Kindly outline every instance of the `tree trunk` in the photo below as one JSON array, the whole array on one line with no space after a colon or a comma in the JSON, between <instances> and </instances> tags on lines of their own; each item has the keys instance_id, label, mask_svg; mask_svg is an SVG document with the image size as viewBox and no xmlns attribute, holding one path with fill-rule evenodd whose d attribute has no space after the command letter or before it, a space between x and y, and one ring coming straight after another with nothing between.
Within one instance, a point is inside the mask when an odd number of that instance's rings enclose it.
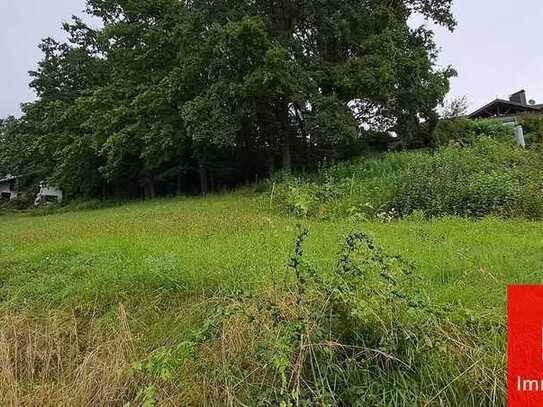
<instances>
[{"instance_id":1,"label":"tree trunk","mask_svg":"<svg viewBox=\"0 0 543 407\"><path fill-rule=\"evenodd\" d=\"M106 199L108 195L107 190L107 186L106 182L102 182L102 200L106 200Z\"/></svg>"},{"instance_id":2,"label":"tree trunk","mask_svg":"<svg viewBox=\"0 0 543 407\"><path fill-rule=\"evenodd\" d=\"M183 193L183 182L182 175L178 175L177 177L176 190L176 196L181 196Z\"/></svg>"},{"instance_id":3,"label":"tree trunk","mask_svg":"<svg viewBox=\"0 0 543 407\"><path fill-rule=\"evenodd\" d=\"M209 186L208 181L207 170L203 162L201 162L200 161L198 170L199 174L200 186L201 194L206 196L209 192Z\"/></svg>"},{"instance_id":4,"label":"tree trunk","mask_svg":"<svg viewBox=\"0 0 543 407\"><path fill-rule=\"evenodd\" d=\"M290 173L292 168L291 143L291 135L289 123L289 109L288 104L283 105L278 113L278 117L279 125L281 130L282 138L282 158L283 170L288 173Z\"/></svg>"},{"instance_id":5,"label":"tree trunk","mask_svg":"<svg viewBox=\"0 0 543 407\"><path fill-rule=\"evenodd\" d=\"M272 178L274 174L275 170L275 165L273 153L274 152L270 151L268 156L267 161L268 172L269 178Z\"/></svg>"},{"instance_id":6,"label":"tree trunk","mask_svg":"<svg viewBox=\"0 0 543 407\"><path fill-rule=\"evenodd\" d=\"M290 173L292 168L292 162L291 151L290 138L288 134L285 134L282 147L282 153L283 169L285 172Z\"/></svg>"},{"instance_id":7,"label":"tree trunk","mask_svg":"<svg viewBox=\"0 0 543 407\"><path fill-rule=\"evenodd\" d=\"M210 189L211 192L216 192L215 179L213 171L209 171L209 175Z\"/></svg>"},{"instance_id":8,"label":"tree trunk","mask_svg":"<svg viewBox=\"0 0 543 407\"><path fill-rule=\"evenodd\" d=\"M144 181L144 192L145 198L146 200L150 200L155 199L156 195L155 186L154 181L150 178L146 178Z\"/></svg>"}]
</instances>

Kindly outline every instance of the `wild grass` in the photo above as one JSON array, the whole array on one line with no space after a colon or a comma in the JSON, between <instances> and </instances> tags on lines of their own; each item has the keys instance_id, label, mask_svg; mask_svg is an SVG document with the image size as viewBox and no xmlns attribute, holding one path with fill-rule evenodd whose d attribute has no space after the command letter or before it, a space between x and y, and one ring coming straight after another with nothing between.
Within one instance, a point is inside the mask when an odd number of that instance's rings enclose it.
<instances>
[{"instance_id":1,"label":"wild grass","mask_svg":"<svg viewBox=\"0 0 543 407\"><path fill-rule=\"evenodd\" d=\"M365 159L349 163L342 163L322 169L319 173L309 176L285 177L276 181L272 186L275 208L289 214L324 219L333 219L349 217L361 220L384 219L413 216L425 217L458 216L478 218L493 215L505 218L516 217L543 219L543 171L541 150L537 144L524 149L514 145L511 139L474 136L470 143L463 146L459 144L433 151L411 151L387 154L382 157Z\"/></svg>"},{"instance_id":2,"label":"wild grass","mask_svg":"<svg viewBox=\"0 0 543 407\"><path fill-rule=\"evenodd\" d=\"M1 405L152 405L269 405L282 387L281 370L290 378L290 370L281 367L283 325L274 322L279 314L282 321L296 321L295 277L287 270L300 220L269 211L269 201L247 190L233 194L199 199L162 200L107 209L66 213L40 217L10 214L0 217L0 395ZM542 223L522 220L441 218L431 221L364 222L347 219L324 222L313 219L302 220L311 233L304 244L304 260L320 276L334 269L346 235L363 230L386 252L412 262L425 302L450 310L448 316L431 324L436 346L413 371L360 371L354 380L363 384L357 397L371 405L440 405L504 405L505 289L509 283L540 283L543 258ZM400 329L404 321L392 316L388 324Z\"/></svg>"},{"instance_id":3,"label":"wild grass","mask_svg":"<svg viewBox=\"0 0 543 407\"><path fill-rule=\"evenodd\" d=\"M126 374L134 351L134 340L129 329L122 305L118 310L118 330L107 333L95 325L99 320L79 318L76 313L70 314L50 313L42 315L3 313L0 323L0 404L5 406L34 405L82 406L119 404L130 397L136 386Z\"/></svg>"}]
</instances>

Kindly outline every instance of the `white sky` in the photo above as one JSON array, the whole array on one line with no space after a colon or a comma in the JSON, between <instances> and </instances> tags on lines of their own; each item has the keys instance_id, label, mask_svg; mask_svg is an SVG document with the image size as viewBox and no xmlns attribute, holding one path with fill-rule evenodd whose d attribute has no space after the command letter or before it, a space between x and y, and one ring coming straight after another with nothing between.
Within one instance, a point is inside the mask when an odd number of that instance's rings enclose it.
<instances>
[{"instance_id":1,"label":"white sky","mask_svg":"<svg viewBox=\"0 0 543 407\"><path fill-rule=\"evenodd\" d=\"M540 47L540 29L543 19L543 0L455 0L454 10L459 24L455 32L451 34L442 28L437 29L436 40L442 50L440 65L453 65L460 75L451 82L451 96L467 96L472 108L479 107L498 96L504 98L520 89L526 89L529 98L543 104L543 54ZM50 36L62 38L60 25L74 14L79 15L84 8L84 0L0 0L0 117L20 113L19 103L33 100L34 96L28 85L29 79L27 71L35 69L41 53L37 47L41 39Z\"/></svg>"},{"instance_id":2,"label":"white sky","mask_svg":"<svg viewBox=\"0 0 543 407\"><path fill-rule=\"evenodd\" d=\"M454 33L441 29L436 29L436 41L442 49L440 60L441 65L452 65L458 72L458 77L451 81L451 96L468 96L472 109L480 107L498 97L505 98L521 89L526 89L528 98L543 104L543 53L541 47L543 12L543 0L454 0L454 12L458 25Z\"/></svg>"}]
</instances>

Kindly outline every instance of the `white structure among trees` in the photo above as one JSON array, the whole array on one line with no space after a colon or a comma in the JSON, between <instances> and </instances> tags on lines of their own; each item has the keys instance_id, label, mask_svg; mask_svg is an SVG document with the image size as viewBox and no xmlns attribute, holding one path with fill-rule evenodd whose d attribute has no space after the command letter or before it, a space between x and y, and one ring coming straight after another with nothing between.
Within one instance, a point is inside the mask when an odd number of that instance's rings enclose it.
<instances>
[{"instance_id":1,"label":"white structure among trees","mask_svg":"<svg viewBox=\"0 0 543 407\"><path fill-rule=\"evenodd\" d=\"M9 174L4 178L0 180L0 199L7 200L12 200L17 199L19 195L18 186L18 177Z\"/></svg>"},{"instance_id":2,"label":"white structure among trees","mask_svg":"<svg viewBox=\"0 0 543 407\"><path fill-rule=\"evenodd\" d=\"M36 206L46 202L55 201L60 203L63 198L63 194L62 190L57 187L49 185L44 182L40 182L40 189L36 197L35 204Z\"/></svg>"}]
</instances>

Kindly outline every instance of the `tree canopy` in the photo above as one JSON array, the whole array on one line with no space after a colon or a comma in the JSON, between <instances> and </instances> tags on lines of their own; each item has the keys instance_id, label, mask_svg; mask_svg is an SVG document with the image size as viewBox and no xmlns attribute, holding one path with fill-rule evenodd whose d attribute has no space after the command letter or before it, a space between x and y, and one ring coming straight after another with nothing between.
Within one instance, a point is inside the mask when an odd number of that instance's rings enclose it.
<instances>
[{"instance_id":1,"label":"tree canopy","mask_svg":"<svg viewBox=\"0 0 543 407\"><path fill-rule=\"evenodd\" d=\"M400 135L405 145L423 145L430 142L429 129L437 119L436 108L446 95L453 69L436 69L437 51L430 28L409 26L410 19L416 12L431 22L453 29L455 24L449 0L87 0L87 13L101 21L100 28L88 26L81 17L63 25L69 40L64 44L49 38L42 42L43 57L30 82L38 97L36 101L24 105L21 119L7 119L0 124L0 173L32 174L35 179L48 179L61 185L69 196L153 197L157 194L206 192L250 181L278 170L312 169L321 161L347 158L376 143L384 143L391 131Z\"/></svg>"}]
</instances>

